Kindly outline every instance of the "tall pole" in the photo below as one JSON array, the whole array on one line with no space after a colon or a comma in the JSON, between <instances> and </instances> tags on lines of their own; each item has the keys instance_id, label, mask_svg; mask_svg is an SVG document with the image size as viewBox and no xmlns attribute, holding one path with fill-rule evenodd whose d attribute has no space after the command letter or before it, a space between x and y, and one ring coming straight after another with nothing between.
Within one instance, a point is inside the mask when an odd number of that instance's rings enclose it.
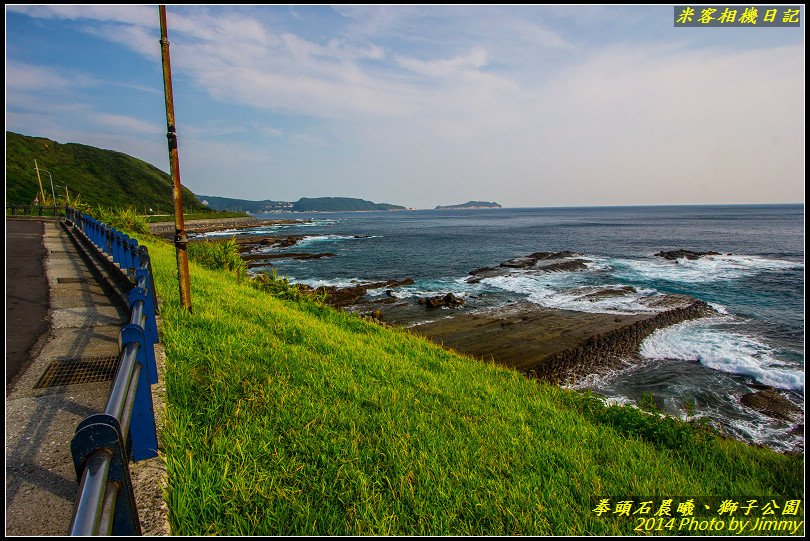
<instances>
[{"instance_id":1,"label":"tall pole","mask_svg":"<svg viewBox=\"0 0 810 541\"><path fill-rule=\"evenodd\" d=\"M35 164L35 169L37 173L38 182L39 182L40 193L41 199L40 198L41 204L43 204L44 206L45 200L44 193L40 176L38 167L37 162L38 161L34 160Z\"/></svg>"},{"instance_id":2,"label":"tall pole","mask_svg":"<svg viewBox=\"0 0 810 541\"><path fill-rule=\"evenodd\" d=\"M171 174L173 185L173 197L175 220L175 242L181 305L191 312L191 297L187 249L187 239L184 227L184 222L178 151L176 134L169 50L169 42L167 36L167 29L165 5L159 5L159 11L161 34L160 42L161 46L166 111L167 123L167 135Z\"/></svg>"}]
</instances>

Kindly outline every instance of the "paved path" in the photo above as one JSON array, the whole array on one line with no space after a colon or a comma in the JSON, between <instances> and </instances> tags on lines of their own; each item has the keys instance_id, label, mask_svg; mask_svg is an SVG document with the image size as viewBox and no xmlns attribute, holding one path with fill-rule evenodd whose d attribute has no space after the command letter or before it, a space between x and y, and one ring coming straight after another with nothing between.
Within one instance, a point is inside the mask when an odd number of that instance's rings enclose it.
<instances>
[{"instance_id":1,"label":"paved path","mask_svg":"<svg viewBox=\"0 0 810 541\"><path fill-rule=\"evenodd\" d=\"M20 220L6 220L6 265L6 386L10 383L28 357L28 353L38 340L48 329L48 286L44 271L45 249L43 243L44 224L38 221Z\"/></svg>"},{"instance_id":2,"label":"paved path","mask_svg":"<svg viewBox=\"0 0 810 541\"><path fill-rule=\"evenodd\" d=\"M18 340L17 334L38 335L29 347L30 338L19 338L16 355L23 357L20 371L6 390L6 511L5 534L10 535L64 535L68 533L78 486L70 452L70 442L77 424L89 415L103 410L109 395L111 378L100 381L87 381L89 377L79 378L80 382L42 382L48 369L75 367L76 363L118 356L118 333L129 314L120 299L107 293L96 280L66 234L56 222L27 222L22 225L6 219L7 232L13 231L11 243L7 238L7 302L16 302L14 322L7 319L7 345ZM47 282L47 318L44 332L39 332L41 312L36 315L31 306L43 307L42 302L29 295L31 278L37 266L44 269L44 277ZM141 521L162 504L156 471L151 475L141 474L155 467L141 462L136 478L141 480L141 487L136 486L136 491L151 490L150 508L141 513ZM9 254L9 249L24 250L16 242L35 244L36 230L33 223L42 231L41 252ZM163 531L146 529L144 533L167 533L164 526Z\"/></svg>"}]
</instances>

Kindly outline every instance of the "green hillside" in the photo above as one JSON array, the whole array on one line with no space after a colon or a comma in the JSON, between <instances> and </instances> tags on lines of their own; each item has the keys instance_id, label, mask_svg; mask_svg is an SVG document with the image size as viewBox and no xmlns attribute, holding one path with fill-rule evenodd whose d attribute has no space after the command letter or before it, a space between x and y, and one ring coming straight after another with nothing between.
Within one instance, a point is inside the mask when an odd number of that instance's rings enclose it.
<instances>
[{"instance_id":1,"label":"green hillside","mask_svg":"<svg viewBox=\"0 0 810 541\"><path fill-rule=\"evenodd\" d=\"M445 210L468 209L491 208L501 208L501 205L495 202L477 201L469 201L462 204L442 206L436 206L435 208L438 210Z\"/></svg>"},{"instance_id":2,"label":"green hillside","mask_svg":"<svg viewBox=\"0 0 810 541\"><path fill-rule=\"evenodd\" d=\"M321 197L317 198L302 198L293 204L293 210L298 212L313 211L357 211L380 210L404 210L404 207L385 203L374 203L363 199L340 197Z\"/></svg>"},{"instance_id":3,"label":"green hillside","mask_svg":"<svg viewBox=\"0 0 810 541\"><path fill-rule=\"evenodd\" d=\"M199 200L207 204L208 208L213 210L235 212L249 212L253 214L264 213L280 210L291 210L292 203L283 201L263 200L258 201L205 195L198 195Z\"/></svg>"},{"instance_id":4,"label":"green hillside","mask_svg":"<svg viewBox=\"0 0 810 541\"><path fill-rule=\"evenodd\" d=\"M6 131L6 203L30 204L37 195L39 190L34 164L35 159L40 169L49 171L55 184L68 186L71 197L78 193L81 197L81 201L92 206L123 207L133 206L140 210L151 208L155 212L172 212L172 192L170 175L141 160L122 153L74 143L61 144L45 138L28 136ZM183 188L183 203L186 213L207 210L192 192ZM50 198L50 179L47 173L41 172L43 187ZM57 188L56 197L64 196L64 188Z\"/></svg>"},{"instance_id":5,"label":"green hillside","mask_svg":"<svg viewBox=\"0 0 810 541\"><path fill-rule=\"evenodd\" d=\"M387 210L404 210L406 207L384 203L377 203L357 198L335 197L302 198L295 202L291 202L268 200L249 200L203 195L198 195L199 199L208 203L210 209L224 211L234 211L249 212L254 214L278 211L311 212L325 212Z\"/></svg>"}]
</instances>

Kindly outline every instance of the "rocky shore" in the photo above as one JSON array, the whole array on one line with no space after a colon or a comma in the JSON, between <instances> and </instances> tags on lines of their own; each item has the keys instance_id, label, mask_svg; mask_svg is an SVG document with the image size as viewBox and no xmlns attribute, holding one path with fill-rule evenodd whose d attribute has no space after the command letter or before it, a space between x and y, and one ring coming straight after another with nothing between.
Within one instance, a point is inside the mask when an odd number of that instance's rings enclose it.
<instances>
[{"instance_id":1,"label":"rocky shore","mask_svg":"<svg viewBox=\"0 0 810 541\"><path fill-rule=\"evenodd\" d=\"M687 297L673 295L666 298L671 307L659 313L623 315L568 311L542 307L529 303L521 303L479 314L463 314L412 327L412 331L444 346L486 361L491 361L520 371L528 375L557 383L570 383L589 375L623 366L627 360L636 356L641 342L655 330L687 320L711 315L713 311L705 302Z\"/></svg>"},{"instance_id":2,"label":"rocky shore","mask_svg":"<svg viewBox=\"0 0 810 541\"><path fill-rule=\"evenodd\" d=\"M263 226L269 226L283 224L305 223L309 220L293 220L289 219L281 220L260 220L254 217L247 216L243 218L228 218L193 220L188 220L184 222L186 234L190 237L205 233L233 229L245 229ZM173 221L159 222L149 224L151 233L158 236L173 238L175 231L175 225Z\"/></svg>"}]
</instances>

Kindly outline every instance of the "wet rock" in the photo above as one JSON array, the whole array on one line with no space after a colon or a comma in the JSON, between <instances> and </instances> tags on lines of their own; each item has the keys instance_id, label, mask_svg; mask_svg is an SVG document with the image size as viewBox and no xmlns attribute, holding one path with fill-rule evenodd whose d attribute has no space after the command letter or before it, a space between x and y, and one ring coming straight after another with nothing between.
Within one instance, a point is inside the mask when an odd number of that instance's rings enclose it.
<instances>
[{"instance_id":1,"label":"wet rock","mask_svg":"<svg viewBox=\"0 0 810 541\"><path fill-rule=\"evenodd\" d=\"M667 251L662 251L655 254L655 256L674 261L675 260L685 258L691 260L695 260L705 256L714 255L721 255L720 253L712 251L704 252L699 252L680 249L679 250Z\"/></svg>"},{"instance_id":2,"label":"wet rock","mask_svg":"<svg viewBox=\"0 0 810 541\"><path fill-rule=\"evenodd\" d=\"M241 255L242 259L246 261L248 267L251 268L263 266L267 266L268 261L278 259L316 259L335 256L335 253L274 253L270 254L257 254Z\"/></svg>"},{"instance_id":3,"label":"wet rock","mask_svg":"<svg viewBox=\"0 0 810 541\"><path fill-rule=\"evenodd\" d=\"M442 307L446 305L445 300L443 296L437 296L433 297L428 297L424 299L426 304L427 308L435 308Z\"/></svg>"},{"instance_id":4,"label":"wet rock","mask_svg":"<svg viewBox=\"0 0 810 541\"><path fill-rule=\"evenodd\" d=\"M424 299L424 303L429 308L436 308L445 306L452 307L459 306L464 304L464 300L451 292L441 296L428 297Z\"/></svg>"},{"instance_id":5,"label":"wet rock","mask_svg":"<svg viewBox=\"0 0 810 541\"><path fill-rule=\"evenodd\" d=\"M504 261L497 267L484 267L473 270L469 273L470 277L466 281L470 283L479 283L482 279L506 275L512 269L525 269L546 272L577 271L587 269L586 260L580 259L571 259L581 255L570 251L562 251L560 252L538 252Z\"/></svg>"},{"instance_id":6,"label":"wet rock","mask_svg":"<svg viewBox=\"0 0 810 541\"><path fill-rule=\"evenodd\" d=\"M407 285L412 285L414 282L412 278L408 278L401 280L391 280L366 284L360 284L353 286L342 288L332 286L316 288L319 293L328 293L328 298L327 302L331 305L337 307L344 307L362 303L362 299L369 290L384 288L394 288ZM391 298L389 302L394 302L397 298Z\"/></svg>"},{"instance_id":7,"label":"wet rock","mask_svg":"<svg viewBox=\"0 0 810 541\"><path fill-rule=\"evenodd\" d=\"M773 389L767 389L746 394L741 397L741 403L746 406L759 412L774 418L790 421L791 417L801 413L801 409L786 399Z\"/></svg>"}]
</instances>

